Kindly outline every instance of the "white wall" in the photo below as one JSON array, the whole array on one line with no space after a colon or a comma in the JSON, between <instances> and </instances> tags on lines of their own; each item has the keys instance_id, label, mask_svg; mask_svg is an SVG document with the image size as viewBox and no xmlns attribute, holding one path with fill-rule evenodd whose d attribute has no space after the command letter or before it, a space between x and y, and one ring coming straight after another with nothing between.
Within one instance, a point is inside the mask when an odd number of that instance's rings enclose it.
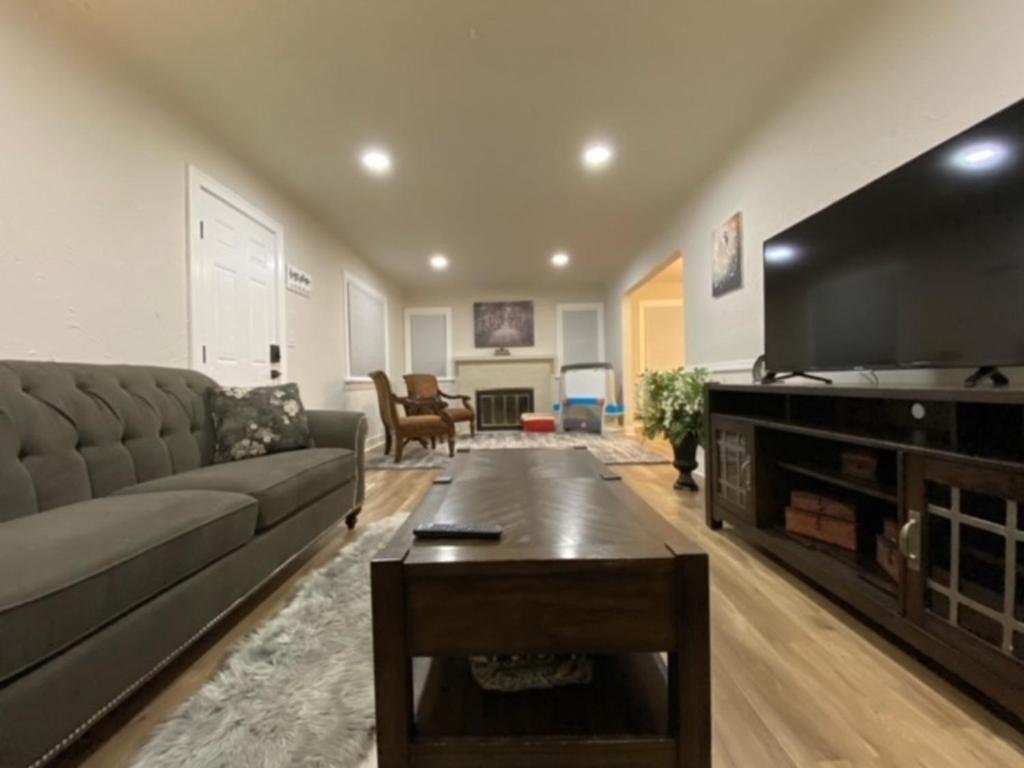
<instances>
[{"instance_id":1,"label":"white wall","mask_svg":"<svg viewBox=\"0 0 1024 768\"><path fill-rule=\"evenodd\" d=\"M598 286L581 285L574 287L553 287L512 291L475 290L468 288L449 290L441 288L409 290L404 298L408 307L448 307L452 308L453 338L453 353L456 357L470 355L490 354L493 350L474 348L473 304L477 302L529 300L534 302L535 343L533 347L512 349L511 354L555 354L557 345L556 334L556 306L560 303L580 303L601 302L605 301L605 289Z\"/></svg>"},{"instance_id":2,"label":"white wall","mask_svg":"<svg viewBox=\"0 0 1024 768\"><path fill-rule=\"evenodd\" d=\"M1015 0L894 0L885 4L886 12L855 31L795 87L789 96L687 200L662 232L631 260L611 289L607 301L608 345L616 363L621 363L621 299L623 292L679 248L686 262L686 330L687 364L711 366L722 380L730 377L730 370L744 370L763 349L761 244L765 239L1024 96L1024 4ZM737 210L743 210L744 288L719 299L711 298L710 258L712 230ZM885 381L960 381L963 372L934 373L882 373ZM749 381L745 372L733 375Z\"/></svg>"},{"instance_id":3,"label":"white wall","mask_svg":"<svg viewBox=\"0 0 1024 768\"><path fill-rule=\"evenodd\" d=\"M312 299L287 294L289 377L299 382L308 406L365 409L376 423L376 399L371 389L345 390L342 271L348 269L389 297L392 366L399 370L402 350L402 293L349 250L338 238L252 169L80 39L32 12L30 3L0 5L0 285L4 286L0 309L0 357L188 366L186 239L186 168L191 162L275 218L284 227L286 258L315 277Z\"/></svg>"}]
</instances>

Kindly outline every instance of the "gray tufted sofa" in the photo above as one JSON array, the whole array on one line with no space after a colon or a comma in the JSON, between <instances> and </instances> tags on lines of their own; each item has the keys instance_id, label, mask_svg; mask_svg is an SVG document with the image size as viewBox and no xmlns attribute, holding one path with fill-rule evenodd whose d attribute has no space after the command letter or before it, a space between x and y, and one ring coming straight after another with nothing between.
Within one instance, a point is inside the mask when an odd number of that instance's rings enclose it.
<instances>
[{"instance_id":1,"label":"gray tufted sofa","mask_svg":"<svg viewBox=\"0 0 1024 768\"><path fill-rule=\"evenodd\" d=\"M342 518L353 527L364 495L363 455L367 424L362 414L310 410L310 424L316 447L220 465L212 464L214 437L206 400L215 382L194 371L161 368L0 361L0 767L42 765L226 615L233 607Z\"/></svg>"}]
</instances>

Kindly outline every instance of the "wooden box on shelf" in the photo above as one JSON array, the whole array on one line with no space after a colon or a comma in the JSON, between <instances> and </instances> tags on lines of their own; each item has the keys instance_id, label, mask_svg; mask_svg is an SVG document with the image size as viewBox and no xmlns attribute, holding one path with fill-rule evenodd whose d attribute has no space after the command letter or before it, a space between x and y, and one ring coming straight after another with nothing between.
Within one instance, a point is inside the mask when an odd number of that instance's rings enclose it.
<instances>
[{"instance_id":1,"label":"wooden box on shelf","mask_svg":"<svg viewBox=\"0 0 1024 768\"><path fill-rule=\"evenodd\" d=\"M879 566L895 581L899 582L899 556L897 540L898 534L898 524L895 519L885 518L883 522L883 533L876 535L876 560Z\"/></svg>"},{"instance_id":2,"label":"wooden box on shelf","mask_svg":"<svg viewBox=\"0 0 1024 768\"><path fill-rule=\"evenodd\" d=\"M899 582L899 557L897 545L880 534L876 536L876 560L878 564L887 575L895 581Z\"/></svg>"},{"instance_id":3,"label":"wooden box on shelf","mask_svg":"<svg viewBox=\"0 0 1024 768\"><path fill-rule=\"evenodd\" d=\"M855 505L845 501L802 490L792 490L790 497L790 506L796 509L851 522L857 522L857 514Z\"/></svg>"},{"instance_id":4,"label":"wooden box on shelf","mask_svg":"<svg viewBox=\"0 0 1024 768\"><path fill-rule=\"evenodd\" d=\"M851 503L804 491L794 490L791 494L785 517L787 531L838 546L851 551L856 551L858 546L858 528L856 508Z\"/></svg>"},{"instance_id":5,"label":"wooden box on shelf","mask_svg":"<svg viewBox=\"0 0 1024 768\"><path fill-rule=\"evenodd\" d=\"M791 507L786 509L786 530L790 532L820 541L838 546L851 551L857 551L858 532L856 524L848 521Z\"/></svg>"},{"instance_id":6,"label":"wooden box on shelf","mask_svg":"<svg viewBox=\"0 0 1024 768\"><path fill-rule=\"evenodd\" d=\"M877 454L869 450L857 448L848 448L841 451L840 455L841 469L842 474L852 478L873 482L878 481L878 466L879 462Z\"/></svg>"}]
</instances>

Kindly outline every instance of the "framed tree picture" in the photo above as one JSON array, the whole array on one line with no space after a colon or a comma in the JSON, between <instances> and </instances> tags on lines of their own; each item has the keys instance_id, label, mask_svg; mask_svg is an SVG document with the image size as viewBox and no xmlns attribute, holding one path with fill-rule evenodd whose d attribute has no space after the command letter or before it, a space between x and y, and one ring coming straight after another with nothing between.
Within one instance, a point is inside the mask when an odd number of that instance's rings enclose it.
<instances>
[{"instance_id":1,"label":"framed tree picture","mask_svg":"<svg viewBox=\"0 0 1024 768\"><path fill-rule=\"evenodd\" d=\"M509 302L474 302L474 340L476 348L529 347L534 346L534 306L532 301L513 301Z\"/></svg>"},{"instance_id":2,"label":"framed tree picture","mask_svg":"<svg viewBox=\"0 0 1024 768\"><path fill-rule=\"evenodd\" d=\"M714 230L713 237L712 268L712 296L718 297L742 287L742 214L738 211L719 227Z\"/></svg>"}]
</instances>

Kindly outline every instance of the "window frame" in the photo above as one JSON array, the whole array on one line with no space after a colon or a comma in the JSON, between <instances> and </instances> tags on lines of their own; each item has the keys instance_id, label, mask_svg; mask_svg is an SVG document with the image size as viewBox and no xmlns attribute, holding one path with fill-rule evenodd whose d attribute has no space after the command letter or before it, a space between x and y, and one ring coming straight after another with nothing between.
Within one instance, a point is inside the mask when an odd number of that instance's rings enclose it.
<instances>
[{"instance_id":1,"label":"window frame","mask_svg":"<svg viewBox=\"0 0 1024 768\"><path fill-rule=\"evenodd\" d=\"M390 379L390 339L388 298L384 293L346 270L343 274L344 293L343 300L343 309L345 326L344 339L346 372L345 383L367 383L371 381L369 376L352 375L351 334L352 329L350 311L351 306L350 297L350 286L355 286L364 292L379 300L383 306L384 332L384 371Z\"/></svg>"},{"instance_id":2,"label":"window frame","mask_svg":"<svg viewBox=\"0 0 1024 768\"><path fill-rule=\"evenodd\" d=\"M564 362L563 327L563 316L566 311L596 310L597 315L597 339L599 359L593 362L607 362L607 351L605 341L605 327L604 302L583 302L581 303L557 303L556 308L556 372L559 376Z\"/></svg>"}]
</instances>

